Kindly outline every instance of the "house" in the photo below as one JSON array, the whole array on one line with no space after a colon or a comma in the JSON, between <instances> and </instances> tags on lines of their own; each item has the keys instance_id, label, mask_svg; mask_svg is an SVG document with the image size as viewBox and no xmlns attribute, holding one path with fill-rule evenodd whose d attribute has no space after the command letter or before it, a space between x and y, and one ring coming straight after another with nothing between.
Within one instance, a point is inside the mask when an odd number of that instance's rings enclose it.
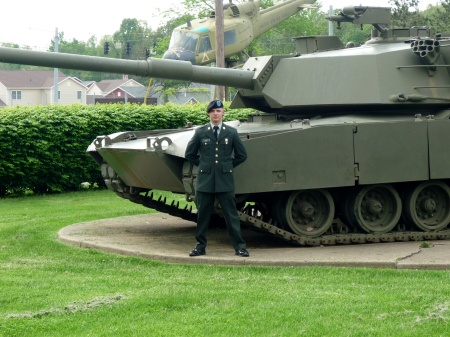
<instances>
[{"instance_id":1,"label":"house","mask_svg":"<svg viewBox=\"0 0 450 337\"><path fill-rule=\"evenodd\" d=\"M189 87L179 89L175 94L168 97L163 96L160 85L153 85L147 94L147 87L132 79L127 78L110 80L103 80L99 82L91 81L82 81L77 78L68 76L59 71L58 76L58 104L71 104L76 103L87 104L121 102L142 103L148 93L147 104L162 104L169 102L182 105L186 104L203 103L209 102L212 98L211 86L196 83L192 83ZM22 105L46 105L54 103L54 70L0 70L0 107Z\"/></svg>"},{"instance_id":2,"label":"house","mask_svg":"<svg viewBox=\"0 0 450 337\"><path fill-rule=\"evenodd\" d=\"M191 83L189 87L178 90L176 94L170 97L169 98L170 102L181 105L189 104L204 103L208 103L213 99L214 91L215 86L205 84L195 83Z\"/></svg>"},{"instance_id":3,"label":"house","mask_svg":"<svg viewBox=\"0 0 450 337\"><path fill-rule=\"evenodd\" d=\"M95 83L96 85L96 82L92 80L88 80L90 81L81 81L81 83L85 86L86 86L87 89L91 88Z\"/></svg>"},{"instance_id":4,"label":"house","mask_svg":"<svg viewBox=\"0 0 450 337\"><path fill-rule=\"evenodd\" d=\"M153 97L157 98L157 104L163 104L168 102L180 105L201 103L205 103L210 102L213 98L214 93L213 91L215 87L210 85L197 83L190 83L189 87L183 87L178 89L174 94L169 96L165 98L162 92L163 87L159 85L153 86L151 91Z\"/></svg>"},{"instance_id":5,"label":"house","mask_svg":"<svg viewBox=\"0 0 450 337\"><path fill-rule=\"evenodd\" d=\"M54 103L54 70L0 70L0 107L23 105L45 105ZM86 104L86 93L87 87L77 78L68 76L61 72L58 72L58 103L63 104L81 103Z\"/></svg>"},{"instance_id":6,"label":"house","mask_svg":"<svg viewBox=\"0 0 450 337\"><path fill-rule=\"evenodd\" d=\"M146 87L132 79L122 78L124 79L104 80L90 85L87 92L87 103L92 104L102 102L108 103L111 102L124 102L128 100L138 102L143 102L146 92Z\"/></svg>"},{"instance_id":7,"label":"house","mask_svg":"<svg viewBox=\"0 0 450 337\"><path fill-rule=\"evenodd\" d=\"M94 101L107 103L123 101L142 103L147 93L147 87L134 80L125 78L118 80L103 80L90 86L87 93L88 100L88 104L94 104ZM214 87L204 84L192 83L187 87L180 88L176 93L165 98L162 92L163 87L159 84L152 85L148 93L147 104L163 104L167 102L182 105L187 104L206 103L212 100Z\"/></svg>"}]
</instances>

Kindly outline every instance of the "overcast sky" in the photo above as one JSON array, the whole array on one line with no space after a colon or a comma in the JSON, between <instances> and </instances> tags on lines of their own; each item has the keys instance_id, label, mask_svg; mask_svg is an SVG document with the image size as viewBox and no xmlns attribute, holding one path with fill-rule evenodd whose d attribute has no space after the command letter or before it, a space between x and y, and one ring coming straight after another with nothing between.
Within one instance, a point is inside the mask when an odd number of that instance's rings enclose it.
<instances>
[{"instance_id":1,"label":"overcast sky","mask_svg":"<svg viewBox=\"0 0 450 337\"><path fill-rule=\"evenodd\" d=\"M37 50L47 50L57 27L59 32L64 32L65 40L70 41L74 38L80 41L86 41L94 34L99 41L104 35L109 35L118 30L123 19L130 18L135 18L139 20L145 20L153 29L157 28L161 21L158 17L159 12L167 9L179 7L182 1L178 0L130 0L123 2L109 2L86 0L78 0L74 2L65 2L61 6L61 1L51 0L42 0L18 2L3 0L1 5L2 17L0 21L0 43L9 42L19 44L19 46L29 46ZM349 0L326 1L322 0L323 8L327 10L331 4L336 9L349 5L380 6L389 6L389 0L357 0L353 2ZM420 0L422 10L430 4L437 4L439 0Z\"/></svg>"}]
</instances>

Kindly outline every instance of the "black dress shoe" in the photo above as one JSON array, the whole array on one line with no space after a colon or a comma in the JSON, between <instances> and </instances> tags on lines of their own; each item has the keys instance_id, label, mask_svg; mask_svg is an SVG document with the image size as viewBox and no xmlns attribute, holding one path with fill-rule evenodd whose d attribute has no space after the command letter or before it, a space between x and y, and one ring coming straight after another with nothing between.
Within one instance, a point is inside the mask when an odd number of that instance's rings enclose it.
<instances>
[{"instance_id":1,"label":"black dress shoe","mask_svg":"<svg viewBox=\"0 0 450 337\"><path fill-rule=\"evenodd\" d=\"M236 250L236 253L235 254L242 257L249 257L249 252L244 248L242 249Z\"/></svg>"},{"instance_id":2,"label":"black dress shoe","mask_svg":"<svg viewBox=\"0 0 450 337\"><path fill-rule=\"evenodd\" d=\"M189 253L189 256L196 256L205 255L206 253L206 251L204 250L202 250L195 248Z\"/></svg>"}]
</instances>

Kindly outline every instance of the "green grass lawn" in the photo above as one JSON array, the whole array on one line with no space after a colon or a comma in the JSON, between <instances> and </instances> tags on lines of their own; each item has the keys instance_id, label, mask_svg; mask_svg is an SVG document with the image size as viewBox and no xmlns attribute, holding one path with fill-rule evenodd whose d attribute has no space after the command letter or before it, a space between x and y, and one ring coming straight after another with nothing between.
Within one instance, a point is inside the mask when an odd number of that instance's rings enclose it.
<instances>
[{"instance_id":1,"label":"green grass lawn","mask_svg":"<svg viewBox=\"0 0 450 337\"><path fill-rule=\"evenodd\" d=\"M90 220L151 212L151 210L122 199L109 191L98 190L47 196L39 196L0 200L0 336L188 336L450 336L450 271L431 271L302 267L253 267L167 264L138 258L121 256L69 246L58 241L57 232L67 225Z\"/></svg>"}]
</instances>

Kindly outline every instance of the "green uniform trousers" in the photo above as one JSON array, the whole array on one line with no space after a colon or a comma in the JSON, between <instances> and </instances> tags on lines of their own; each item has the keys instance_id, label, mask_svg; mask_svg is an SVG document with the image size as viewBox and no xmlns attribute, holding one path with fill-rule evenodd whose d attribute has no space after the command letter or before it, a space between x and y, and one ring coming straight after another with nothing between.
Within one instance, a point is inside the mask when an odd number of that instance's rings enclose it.
<instances>
[{"instance_id":1,"label":"green uniform trousers","mask_svg":"<svg viewBox=\"0 0 450 337\"><path fill-rule=\"evenodd\" d=\"M205 250L207 243L207 233L212 212L213 212L215 199L217 198L223 211L229 235L233 248L237 250L246 248L246 244L241 235L240 221L237 212L235 199L235 195L233 191L229 192L212 193L196 191L196 204L198 212L196 235L197 244L196 248L200 250Z\"/></svg>"}]
</instances>

